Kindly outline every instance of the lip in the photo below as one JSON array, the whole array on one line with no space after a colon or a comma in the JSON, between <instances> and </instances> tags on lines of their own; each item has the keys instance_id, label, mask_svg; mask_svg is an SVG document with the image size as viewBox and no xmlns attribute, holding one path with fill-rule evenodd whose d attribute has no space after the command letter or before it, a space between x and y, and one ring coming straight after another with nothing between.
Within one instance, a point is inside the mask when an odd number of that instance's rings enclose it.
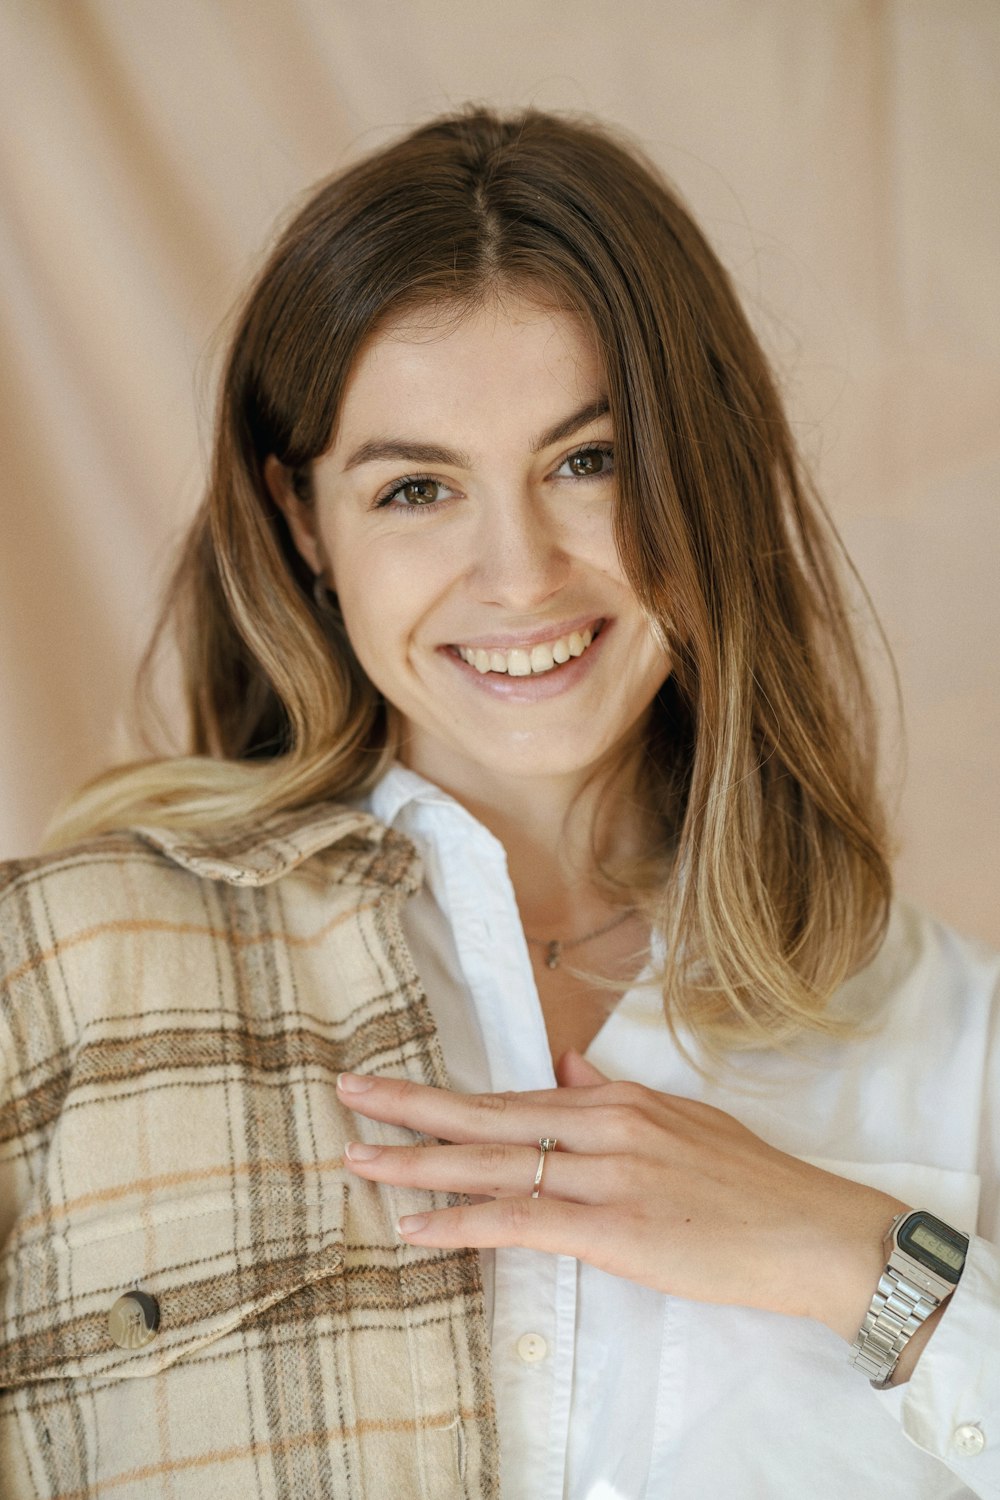
<instances>
[{"instance_id":1,"label":"lip","mask_svg":"<svg viewBox=\"0 0 1000 1500\"><path fill-rule=\"evenodd\" d=\"M472 649L478 649L507 651L520 648L527 649L539 644L547 643L589 627L593 630L599 623L607 627L607 617L586 615L567 622L554 623L551 627L543 625L531 631L517 634L504 634L466 638L446 645L443 649L452 650L460 646Z\"/></svg>"},{"instance_id":2,"label":"lip","mask_svg":"<svg viewBox=\"0 0 1000 1500\"><path fill-rule=\"evenodd\" d=\"M462 659L453 647L440 648L439 654L463 676L471 688L508 703L528 704L548 699L569 691L583 680L593 670L608 635L612 632L613 622L604 618L602 628L582 655L543 673L521 677L498 673L481 673ZM557 638L543 635L535 644ZM585 626L593 617L589 617L581 623Z\"/></svg>"}]
</instances>

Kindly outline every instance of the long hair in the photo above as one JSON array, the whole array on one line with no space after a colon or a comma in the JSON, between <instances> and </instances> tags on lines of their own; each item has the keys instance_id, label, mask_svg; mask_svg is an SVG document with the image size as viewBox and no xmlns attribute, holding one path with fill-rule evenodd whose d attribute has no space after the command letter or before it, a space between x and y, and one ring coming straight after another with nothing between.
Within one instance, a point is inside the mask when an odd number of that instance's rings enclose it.
<instances>
[{"instance_id":1,"label":"long hair","mask_svg":"<svg viewBox=\"0 0 1000 1500\"><path fill-rule=\"evenodd\" d=\"M190 753L117 767L82 789L50 830L49 846L136 823L207 830L370 789L400 747L399 716L363 673L343 629L325 619L312 598L312 580L264 483L264 462L272 454L308 488L309 466L329 448L345 382L361 347L386 321L424 304L468 306L508 288L533 290L584 318L602 354L616 443L615 541L628 582L675 665L651 712L639 779L649 815L649 860L631 874L668 948L662 981L668 1022L729 1045L772 1043L803 1029L836 1031L829 995L874 952L886 925L891 886L884 819L877 790L875 716L846 602L837 535L800 467L771 371L720 263L678 197L640 153L599 127L529 110L508 118L475 108L433 121L319 186L282 234L239 315L221 388L209 489L179 558L153 643L170 626L181 644Z\"/></svg>"}]
</instances>

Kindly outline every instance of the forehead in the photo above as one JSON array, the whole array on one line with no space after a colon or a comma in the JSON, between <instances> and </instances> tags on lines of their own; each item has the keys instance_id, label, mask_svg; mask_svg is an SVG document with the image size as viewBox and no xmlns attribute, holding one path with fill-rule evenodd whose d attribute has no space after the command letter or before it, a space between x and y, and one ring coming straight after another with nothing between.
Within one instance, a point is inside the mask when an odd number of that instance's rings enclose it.
<instances>
[{"instance_id":1,"label":"forehead","mask_svg":"<svg viewBox=\"0 0 1000 1500\"><path fill-rule=\"evenodd\" d=\"M394 427L444 423L472 427L479 423L511 422L522 415L533 429L606 392L603 367L594 333L577 313L518 296L506 295L470 309L436 304L398 316L381 326L363 346L349 374L339 414L335 446L354 439L362 427L391 420Z\"/></svg>"}]
</instances>

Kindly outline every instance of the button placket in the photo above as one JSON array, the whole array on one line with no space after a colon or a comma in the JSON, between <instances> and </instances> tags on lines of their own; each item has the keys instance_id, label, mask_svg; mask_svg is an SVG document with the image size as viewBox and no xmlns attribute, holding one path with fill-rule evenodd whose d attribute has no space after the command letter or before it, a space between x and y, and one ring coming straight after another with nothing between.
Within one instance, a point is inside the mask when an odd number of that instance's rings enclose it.
<instances>
[{"instance_id":1,"label":"button placket","mask_svg":"<svg viewBox=\"0 0 1000 1500\"><path fill-rule=\"evenodd\" d=\"M548 1343L542 1335L532 1332L526 1332L518 1338L515 1348L520 1359L527 1364L537 1363L546 1358L548 1351Z\"/></svg>"}]
</instances>

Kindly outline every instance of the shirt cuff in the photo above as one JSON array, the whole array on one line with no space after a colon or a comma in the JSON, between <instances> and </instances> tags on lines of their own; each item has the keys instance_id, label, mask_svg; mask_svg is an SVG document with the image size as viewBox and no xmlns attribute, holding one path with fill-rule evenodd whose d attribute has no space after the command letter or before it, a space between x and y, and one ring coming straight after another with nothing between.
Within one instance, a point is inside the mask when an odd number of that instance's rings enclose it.
<instances>
[{"instance_id":1,"label":"shirt cuff","mask_svg":"<svg viewBox=\"0 0 1000 1500\"><path fill-rule=\"evenodd\" d=\"M906 1384L873 1394L901 1424L907 1438L942 1462L978 1497L1000 1497L1000 1247L973 1235L960 1282L946 1304L938 1324Z\"/></svg>"}]
</instances>

